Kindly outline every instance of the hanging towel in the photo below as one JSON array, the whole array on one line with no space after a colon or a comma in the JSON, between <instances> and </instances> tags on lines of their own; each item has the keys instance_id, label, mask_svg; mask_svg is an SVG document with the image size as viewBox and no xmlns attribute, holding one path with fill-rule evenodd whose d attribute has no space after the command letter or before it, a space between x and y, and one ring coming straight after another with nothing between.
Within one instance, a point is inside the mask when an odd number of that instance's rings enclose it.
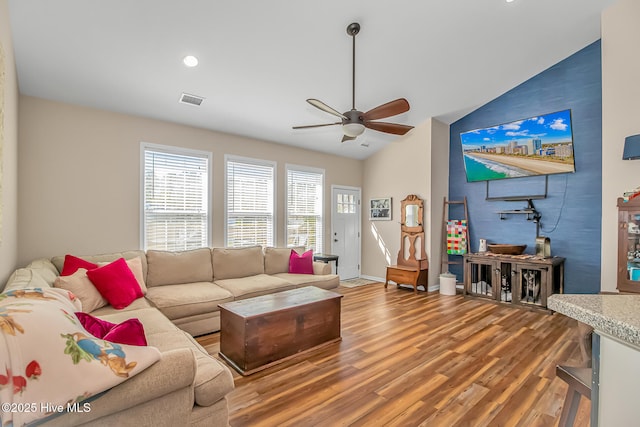
<instances>
[{"instance_id":1,"label":"hanging towel","mask_svg":"<svg viewBox=\"0 0 640 427\"><path fill-rule=\"evenodd\" d=\"M467 253L467 220L447 220L447 253L452 254L459 255Z\"/></svg>"}]
</instances>

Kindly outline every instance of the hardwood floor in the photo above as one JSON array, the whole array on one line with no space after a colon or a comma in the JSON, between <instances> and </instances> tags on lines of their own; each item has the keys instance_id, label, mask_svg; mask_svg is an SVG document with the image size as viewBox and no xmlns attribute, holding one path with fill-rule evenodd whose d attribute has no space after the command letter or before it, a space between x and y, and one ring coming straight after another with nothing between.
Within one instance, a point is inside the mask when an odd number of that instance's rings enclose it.
<instances>
[{"instance_id":1,"label":"hardwood floor","mask_svg":"<svg viewBox=\"0 0 640 427\"><path fill-rule=\"evenodd\" d=\"M557 426L566 391L566 384L555 376L555 365L577 363L580 355L575 333L576 322L562 315L523 310L457 296L442 296L437 293L414 292L390 286L386 291L381 283L354 288L339 287L337 291L342 294L342 341L244 378L233 370L236 388L229 396L230 426ZM217 355L219 348L219 333L197 338L210 354ZM575 426L589 426L590 401L582 398Z\"/></svg>"}]
</instances>

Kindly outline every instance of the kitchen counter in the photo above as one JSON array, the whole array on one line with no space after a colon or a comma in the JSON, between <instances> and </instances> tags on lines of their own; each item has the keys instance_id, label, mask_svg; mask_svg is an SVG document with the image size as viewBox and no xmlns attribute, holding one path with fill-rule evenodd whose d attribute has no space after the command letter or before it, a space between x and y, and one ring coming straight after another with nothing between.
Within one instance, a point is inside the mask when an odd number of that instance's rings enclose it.
<instances>
[{"instance_id":1,"label":"kitchen counter","mask_svg":"<svg viewBox=\"0 0 640 427\"><path fill-rule=\"evenodd\" d=\"M640 295L592 295L554 294L548 298L548 308L591 326L598 332L608 335L636 348L640 349Z\"/></svg>"},{"instance_id":2,"label":"kitchen counter","mask_svg":"<svg viewBox=\"0 0 640 427\"><path fill-rule=\"evenodd\" d=\"M640 295L584 295L556 294L549 297L548 308L594 327L592 354L593 371L591 398L592 407L591 418L591 426L637 426L640 418L640 407L637 402L637 397L640 393L640 328Z\"/></svg>"}]
</instances>

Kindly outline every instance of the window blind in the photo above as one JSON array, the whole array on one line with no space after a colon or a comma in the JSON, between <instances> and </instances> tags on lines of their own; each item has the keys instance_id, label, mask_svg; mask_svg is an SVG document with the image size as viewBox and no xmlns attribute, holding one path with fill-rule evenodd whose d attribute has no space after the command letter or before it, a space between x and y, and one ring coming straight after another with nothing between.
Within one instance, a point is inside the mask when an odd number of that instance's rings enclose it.
<instances>
[{"instance_id":1,"label":"window blind","mask_svg":"<svg viewBox=\"0 0 640 427\"><path fill-rule=\"evenodd\" d=\"M227 216L226 223L227 247L236 247L256 245L267 246L274 246L274 209L275 165L263 162L244 159L230 159L226 163L226 210Z\"/></svg>"},{"instance_id":2,"label":"window blind","mask_svg":"<svg viewBox=\"0 0 640 427\"><path fill-rule=\"evenodd\" d=\"M312 249L317 253L322 252L323 246L323 190L324 172L287 167L287 245L292 246L304 246L308 249Z\"/></svg>"},{"instance_id":3,"label":"window blind","mask_svg":"<svg viewBox=\"0 0 640 427\"><path fill-rule=\"evenodd\" d=\"M208 192L209 178L209 157L207 153L200 155L177 153L145 148L144 153L144 187L143 240L145 249L170 250L186 250L209 246L208 236L209 210Z\"/></svg>"}]
</instances>

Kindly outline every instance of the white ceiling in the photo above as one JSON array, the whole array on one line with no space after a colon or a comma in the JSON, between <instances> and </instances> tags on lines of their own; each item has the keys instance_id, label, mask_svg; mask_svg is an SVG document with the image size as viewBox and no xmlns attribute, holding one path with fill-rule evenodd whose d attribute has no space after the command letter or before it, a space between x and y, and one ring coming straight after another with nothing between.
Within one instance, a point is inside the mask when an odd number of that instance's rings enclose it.
<instances>
[{"instance_id":1,"label":"white ceiling","mask_svg":"<svg viewBox=\"0 0 640 427\"><path fill-rule=\"evenodd\" d=\"M325 0L316 2L295 0L134 0L8 0L20 91L26 95L169 121L362 159L399 137L367 129L357 140L341 143L341 128L336 126L307 130L292 130L291 126L334 122L336 118L305 103L306 98L318 98L341 112L351 109L351 37L346 34L347 24L358 21L363 26L356 40L356 107L363 112L395 98L406 97L411 106L410 112L384 120L416 126L431 116L449 124L600 38L600 12L615 0L487 0ZM200 108L177 103L182 91L207 98ZM190 69L181 63L187 53L199 57L200 66Z\"/></svg>"}]
</instances>

